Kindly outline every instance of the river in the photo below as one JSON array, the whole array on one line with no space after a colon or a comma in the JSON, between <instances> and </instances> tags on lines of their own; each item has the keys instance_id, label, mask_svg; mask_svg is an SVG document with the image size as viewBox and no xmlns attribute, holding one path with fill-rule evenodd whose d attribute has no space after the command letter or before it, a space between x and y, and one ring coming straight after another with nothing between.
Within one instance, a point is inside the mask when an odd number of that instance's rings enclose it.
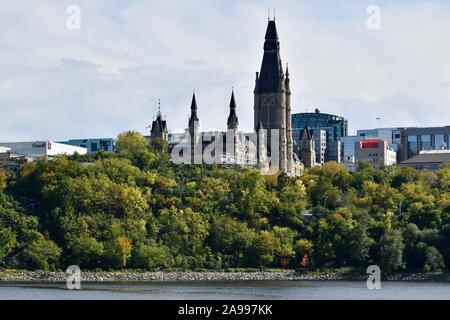
<instances>
[{"instance_id":1,"label":"river","mask_svg":"<svg viewBox=\"0 0 450 320\"><path fill-rule=\"evenodd\" d=\"M432 300L441 299L450 300L450 283L414 282L383 282L380 290L368 290L365 282L342 281L200 281L198 282L163 282L111 283L83 283L81 290L68 290L64 284L56 283L0 283L0 300L64 300L68 299L83 300L159 300L163 299L182 300L258 300L262 299L273 300L277 299L312 300L330 299L334 300L349 299L366 300L393 299Z\"/></svg>"}]
</instances>

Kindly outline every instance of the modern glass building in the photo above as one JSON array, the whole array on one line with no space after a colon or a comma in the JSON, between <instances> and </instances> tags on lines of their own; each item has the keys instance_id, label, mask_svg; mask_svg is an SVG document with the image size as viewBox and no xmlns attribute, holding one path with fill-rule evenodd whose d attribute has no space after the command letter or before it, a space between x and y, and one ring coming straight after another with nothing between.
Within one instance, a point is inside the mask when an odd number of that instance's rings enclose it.
<instances>
[{"instance_id":1,"label":"modern glass building","mask_svg":"<svg viewBox=\"0 0 450 320\"><path fill-rule=\"evenodd\" d=\"M60 143L62 143L74 146L86 148L88 153L97 152L101 150L105 151L109 151L111 152L115 151L115 139L111 138L106 138L100 139L94 138L96 139L74 139L62 142Z\"/></svg>"},{"instance_id":2,"label":"modern glass building","mask_svg":"<svg viewBox=\"0 0 450 320\"><path fill-rule=\"evenodd\" d=\"M300 139L300 135L304 127L307 126L313 130L318 129L326 131L326 138L327 144L325 154L325 161L336 161L340 162L342 157L341 153L340 142L341 138L348 135L348 121L342 117L334 115L322 113L318 109L313 113L302 113L292 114L292 131L294 144L299 144Z\"/></svg>"},{"instance_id":3,"label":"modern glass building","mask_svg":"<svg viewBox=\"0 0 450 320\"><path fill-rule=\"evenodd\" d=\"M401 144L404 151L402 154L402 160L406 160L411 158L416 155L420 154L421 151L438 150L448 150L450 143L450 126L446 126L444 127L436 127L414 128L408 128L404 129L401 138Z\"/></svg>"},{"instance_id":4,"label":"modern glass building","mask_svg":"<svg viewBox=\"0 0 450 320\"><path fill-rule=\"evenodd\" d=\"M369 138L378 138L384 140L388 142L390 148L396 151L399 149L401 142L401 138L402 132L406 128L378 128L374 129L357 130L357 136Z\"/></svg>"},{"instance_id":5,"label":"modern glass building","mask_svg":"<svg viewBox=\"0 0 450 320\"><path fill-rule=\"evenodd\" d=\"M364 136L357 135L355 136L349 136L343 137L339 140L342 142L343 148L343 153L344 159L350 159L355 157L355 143L363 140L370 139L374 139L377 137L367 136L368 137Z\"/></svg>"}]
</instances>

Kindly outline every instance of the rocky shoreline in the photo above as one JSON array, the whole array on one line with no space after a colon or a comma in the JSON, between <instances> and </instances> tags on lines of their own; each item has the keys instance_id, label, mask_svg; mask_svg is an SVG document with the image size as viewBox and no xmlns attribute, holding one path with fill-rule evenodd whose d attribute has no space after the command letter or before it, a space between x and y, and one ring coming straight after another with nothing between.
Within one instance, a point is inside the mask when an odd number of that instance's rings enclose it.
<instances>
[{"instance_id":1,"label":"rocky shoreline","mask_svg":"<svg viewBox=\"0 0 450 320\"><path fill-rule=\"evenodd\" d=\"M274 272L263 271L259 272L83 272L81 280L85 282L128 282L151 281L303 281L311 281L322 280L333 281L340 280L363 281L367 280L367 275L348 275L336 273L300 273L293 271L286 271ZM0 282L66 282L67 276L65 272L38 272L26 271L0 272ZM384 280L393 281L419 281L450 282L450 274L431 274L415 273L413 274L395 274L384 277Z\"/></svg>"}]
</instances>

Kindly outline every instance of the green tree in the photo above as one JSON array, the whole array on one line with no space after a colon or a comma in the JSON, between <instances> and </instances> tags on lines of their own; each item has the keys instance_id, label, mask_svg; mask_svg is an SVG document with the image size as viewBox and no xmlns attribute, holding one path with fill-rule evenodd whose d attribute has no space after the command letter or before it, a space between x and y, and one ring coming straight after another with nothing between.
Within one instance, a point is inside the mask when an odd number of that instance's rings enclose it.
<instances>
[{"instance_id":1,"label":"green tree","mask_svg":"<svg viewBox=\"0 0 450 320\"><path fill-rule=\"evenodd\" d=\"M4 265L4 259L9 252L16 246L17 242L15 233L9 228L1 228L0 226L0 265Z\"/></svg>"},{"instance_id":2,"label":"green tree","mask_svg":"<svg viewBox=\"0 0 450 320\"><path fill-rule=\"evenodd\" d=\"M3 192L5 189L7 185L7 176L5 172L1 169L0 170L0 192Z\"/></svg>"},{"instance_id":3,"label":"green tree","mask_svg":"<svg viewBox=\"0 0 450 320\"><path fill-rule=\"evenodd\" d=\"M133 264L135 267L153 270L154 269L162 268L165 269L172 267L174 263L173 258L170 253L168 248L162 245L154 244L148 244L140 243L133 252Z\"/></svg>"},{"instance_id":4,"label":"green tree","mask_svg":"<svg viewBox=\"0 0 450 320\"><path fill-rule=\"evenodd\" d=\"M90 269L99 267L104 255L104 247L102 243L97 241L95 238L86 235L82 235L78 237L74 237L67 243L68 254L69 258L66 260L73 264L78 265L82 268L88 268Z\"/></svg>"},{"instance_id":5,"label":"green tree","mask_svg":"<svg viewBox=\"0 0 450 320\"><path fill-rule=\"evenodd\" d=\"M445 265L443 257L439 251L434 247L428 247L426 250L426 263L424 267L425 272L426 271L442 271L445 267Z\"/></svg>"},{"instance_id":6,"label":"green tree","mask_svg":"<svg viewBox=\"0 0 450 320\"><path fill-rule=\"evenodd\" d=\"M139 133L134 131L127 131L119 135L116 142L116 146L117 152L119 156L130 160L137 166L140 168L150 167L154 165L158 158L156 154L150 150L149 144L146 138Z\"/></svg>"},{"instance_id":7,"label":"green tree","mask_svg":"<svg viewBox=\"0 0 450 320\"><path fill-rule=\"evenodd\" d=\"M108 241L105 246L106 251L105 254L107 260L110 267L115 268L119 267L120 268L126 267L127 263L131 256L132 248L132 241L128 238L124 236L119 236L112 241Z\"/></svg>"},{"instance_id":8,"label":"green tree","mask_svg":"<svg viewBox=\"0 0 450 320\"><path fill-rule=\"evenodd\" d=\"M53 241L49 240L41 239L37 239L30 243L24 250L20 258L28 268L38 270L54 270L58 267L61 250Z\"/></svg>"},{"instance_id":9,"label":"green tree","mask_svg":"<svg viewBox=\"0 0 450 320\"><path fill-rule=\"evenodd\" d=\"M249 261L253 266L264 267L269 265L274 261L277 248L277 240L273 234L266 230L262 230L257 233L248 249L248 255Z\"/></svg>"},{"instance_id":10,"label":"green tree","mask_svg":"<svg viewBox=\"0 0 450 320\"><path fill-rule=\"evenodd\" d=\"M384 272L389 272L398 270L404 267L403 256L404 245L403 240L401 233L397 230L391 229L392 230L387 230L380 240L379 261L380 266Z\"/></svg>"}]
</instances>

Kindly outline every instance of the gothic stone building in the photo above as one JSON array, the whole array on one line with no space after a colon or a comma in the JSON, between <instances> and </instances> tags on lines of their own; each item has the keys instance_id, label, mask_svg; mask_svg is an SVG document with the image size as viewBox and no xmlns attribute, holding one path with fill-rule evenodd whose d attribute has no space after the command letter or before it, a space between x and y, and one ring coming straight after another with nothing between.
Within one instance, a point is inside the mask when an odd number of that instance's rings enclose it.
<instances>
[{"instance_id":1,"label":"gothic stone building","mask_svg":"<svg viewBox=\"0 0 450 320\"><path fill-rule=\"evenodd\" d=\"M156 139L168 140L168 131L167 124L166 120L164 120L160 110L160 103L159 105L158 112L155 120L152 122L151 129L150 141L152 141Z\"/></svg>"},{"instance_id":2,"label":"gothic stone building","mask_svg":"<svg viewBox=\"0 0 450 320\"><path fill-rule=\"evenodd\" d=\"M190 155L191 163L202 163L202 159L198 157L211 141L222 144L224 152L213 156L224 164L232 164L256 167L262 168L269 161L276 163L279 171L292 175L300 175L303 169L303 165L294 152L293 145L291 119L291 94L288 67L284 73L280 55L280 45L275 20L269 20L265 36L264 53L260 72L256 73L254 96L254 133L244 133L238 130L239 124L234 93L232 93L229 107L230 111L227 123L227 132L200 132L200 128L196 98L194 93L191 104L191 112L188 124L188 128L185 133L185 139L172 143L169 149L184 147ZM152 136L158 136L162 135L160 121L154 122L155 132L152 125ZM219 137L220 141L215 141L213 137Z\"/></svg>"}]
</instances>

